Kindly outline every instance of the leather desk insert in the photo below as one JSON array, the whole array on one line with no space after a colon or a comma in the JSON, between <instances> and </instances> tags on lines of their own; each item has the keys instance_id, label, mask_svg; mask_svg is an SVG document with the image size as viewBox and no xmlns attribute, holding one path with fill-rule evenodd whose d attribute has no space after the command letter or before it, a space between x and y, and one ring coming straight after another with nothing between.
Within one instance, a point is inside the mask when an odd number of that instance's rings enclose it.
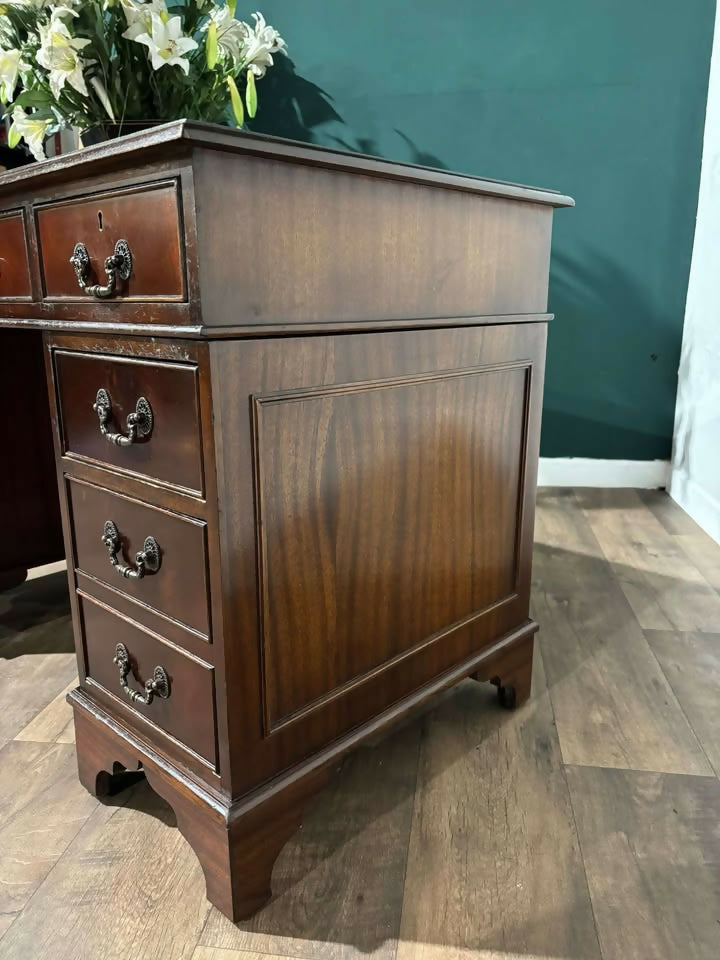
<instances>
[{"instance_id":1,"label":"leather desk insert","mask_svg":"<svg viewBox=\"0 0 720 960\"><path fill-rule=\"evenodd\" d=\"M200 494L203 490L203 480L197 368L192 365L129 358L56 351L55 361L63 453L72 458L82 458ZM135 419L128 427L128 418Z\"/></svg>"},{"instance_id":2,"label":"leather desk insert","mask_svg":"<svg viewBox=\"0 0 720 960\"><path fill-rule=\"evenodd\" d=\"M62 500L80 684L72 693L80 780L94 794L121 786L125 771L143 770L151 786L167 800L203 866L209 899L234 920L251 915L270 897L273 862L300 822L303 807L347 752L442 689L468 676L497 685L501 704L511 708L529 697L535 623L529 615L534 507L547 324L547 278L553 210L573 203L558 193L408 166L181 121L0 177L0 207L32 209L29 276L44 277L46 299L28 321L43 326L59 488ZM102 286L102 259L124 238L132 246L133 273ZM86 244L92 272L81 295L65 238ZM121 303L146 297L146 308Z\"/></svg>"},{"instance_id":3,"label":"leather desk insert","mask_svg":"<svg viewBox=\"0 0 720 960\"><path fill-rule=\"evenodd\" d=\"M0 213L0 300L11 299L30 299L32 295L24 215L22 211L13 211L6 213Z\"/></svg>"},{"instance_id":4,"label":"leather desk insert","mask_svg":"<svg viewBox=\"0 0 720 960\"><path fill-rule=\"evenodd\" d=\"M83 268L88 285L106 285L108 280L105 268L106 259L115 254L118 242L130 251L126 277L120 269L114 294L118 299L161 300L181 300L185 298L185 268L176 183L170 182L65 200L35 207L44 297L81 299L84 293L79 289L77 273L68 268L69 257L73 256L77 244L81 244L87 258Z\"/></svg>"}]
</instances>

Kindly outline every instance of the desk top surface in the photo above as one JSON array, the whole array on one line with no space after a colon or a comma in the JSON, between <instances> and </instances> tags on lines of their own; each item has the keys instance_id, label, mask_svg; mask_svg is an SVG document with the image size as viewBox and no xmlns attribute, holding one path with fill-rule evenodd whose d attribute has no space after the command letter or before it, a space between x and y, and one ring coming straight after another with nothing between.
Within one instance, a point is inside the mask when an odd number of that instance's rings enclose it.
<instances>
[{"instance_id":1,"label":"desk top surface","mask_svg":"<svg viewBox=\"0 0 720 960\"><path fill-rule=\"evenodd\" d=\"M573 199L555 191L478 177L335 150L295 141L186 120L179 120L159 125L62 156L8 171L0 175L0 198L18 189L30 189L34 180L61 180L93 173L108 163L123 157L134 163L139 163L159 152L171 155L178 151L204 148L320 167L388 179L417 183L442 188L545 204L555 207L574 206Z\"/></svg>"}]
</instances>

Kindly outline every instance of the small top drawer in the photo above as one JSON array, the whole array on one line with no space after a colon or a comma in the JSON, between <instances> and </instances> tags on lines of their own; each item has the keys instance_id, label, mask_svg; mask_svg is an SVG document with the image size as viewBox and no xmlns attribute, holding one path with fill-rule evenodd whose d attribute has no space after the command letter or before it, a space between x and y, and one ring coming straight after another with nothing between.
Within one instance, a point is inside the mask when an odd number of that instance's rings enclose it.
<instances>
[{"instance_id":1,"label":"small top drawer","mask_svg":"<svg viewBox=\"0 0 720 960\"><path fill-rule=\"evenodd\" d=\"M111 466L117 471L143 476L197 495L204 494L203 468L198 389L198 370L196 365L57 350L53 354L63 455Z\"/></svg>"},{"instance_id":2,"label":"small top drawer","mask_svg":"<svg viewBox=\"0 0 720 960\"><path fill-rule=\"evenodd\" d=\"M108 299L124 301L181 301L186 299L184 248L181 232L177 183L172 181L39 205L35 210L39 241L43 294L46 299ZM98 294L94 297L83 290L71 260L75 255L77 245L81 243L88 256L82 274L86 286L108 286L106 260L114 255L120 241L124 241L129 257L126 269L120 264L113 268L115 284L113 292L104 298Z\"/></svg>"},{"instance_id":3,"label":"small top drawer","mask_svg":"<svg viewBox=\"0 0 720 960\"><path fill-rule=\"evenodd\" d=\"M0 214L0 300L11 299L31 299L32 295L24 218L22 210Z\"/></svg>"}]
</instances>

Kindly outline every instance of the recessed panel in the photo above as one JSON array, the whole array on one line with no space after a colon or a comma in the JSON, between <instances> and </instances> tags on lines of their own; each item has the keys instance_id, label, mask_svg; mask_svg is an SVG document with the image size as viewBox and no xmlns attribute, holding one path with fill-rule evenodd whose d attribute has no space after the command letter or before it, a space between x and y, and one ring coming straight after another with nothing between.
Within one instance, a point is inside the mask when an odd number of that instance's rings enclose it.
<instances>
[{"instance_id":1,"label":"recessed panel","mask_svg":"<svg viewBox=\"0 0 720 960\"><path fill-rule=\"evenodd\" d=\"M22 211L16 211L0 215L0 299L31 299L30 275L24 218Z\"/></svg>"},{"instance_id":2,"label":"recessed panel","mask_svg":"<svg viewBox=\"0 0 720 960\"><path fill-rule=\"evenodd\" d=\"M416 378L335 387L256 399L257 472L260 537L262 634L267 722L271 728L423 644L442 641L442 633L512 595L515 590L519 508L524 459L527 370L526 366L448 372Z\"/></svg>"}]
</instances>

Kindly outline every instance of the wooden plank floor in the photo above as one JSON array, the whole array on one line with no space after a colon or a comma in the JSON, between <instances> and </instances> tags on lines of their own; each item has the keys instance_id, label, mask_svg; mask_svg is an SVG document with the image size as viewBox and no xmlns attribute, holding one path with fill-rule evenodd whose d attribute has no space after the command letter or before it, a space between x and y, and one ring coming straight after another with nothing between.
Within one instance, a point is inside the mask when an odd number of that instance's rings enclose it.
<instances>
[{"instance_id":1,"label":"wooden plank floor","mask_svg":"<svg viewBox=\"0 0 720 960\"><path fill-rule=\"evenodd\" d=\"M234 926L206 903L201 870L166 804L143 783L102 804L77 784L69 709L64 700L74 669L64 573L50 573L0 597L0 960L328 960L372 956L387 960L680 960L718 960L720 950L720 549L663 492L542 490L539 494L532 612L540 622L532 701L512 714L498 709L492 688L465 681L385 738L351 756L330 787L310 805L303 828L285 847L274 869L274 900L252 920Z\"/></svg>"}]
</instances>

